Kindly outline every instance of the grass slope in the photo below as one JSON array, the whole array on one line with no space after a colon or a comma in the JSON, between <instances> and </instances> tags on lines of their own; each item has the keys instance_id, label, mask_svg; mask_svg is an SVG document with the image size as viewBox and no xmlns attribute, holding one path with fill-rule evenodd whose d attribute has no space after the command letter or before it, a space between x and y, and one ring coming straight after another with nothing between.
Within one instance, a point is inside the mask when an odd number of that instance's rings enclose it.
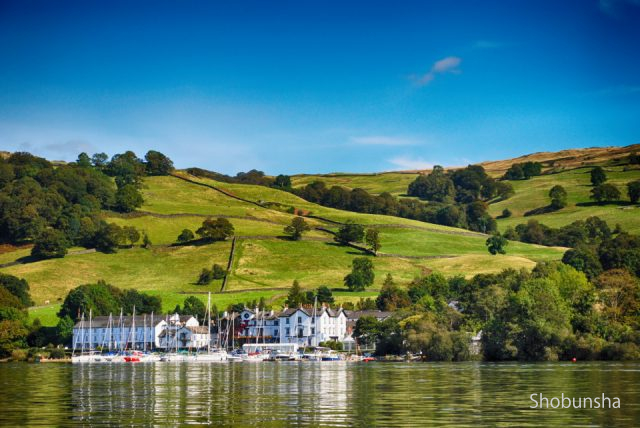
<instances>
[{"instance_id":1,"label":"grass slope","mask_svg":"<svg viewBox=\"0 0 640 428\"><path fill-rule=\"evenodd\" d=\"M548 226L559 227L590 216L597 216L608 222L613 227L617 222L626 230L633 233L640 233L640 210L638 205L629 205L626 184L631 181L640 179L640 169L636 169L625 171L623 167L606 167L608 182L617 186L622 193L623 203L600 205L595 205L589 197L592 187L590 181L590 175L591 167L586 167L563 172L535 177L529 180L511 181L515 190L515 195L509 199L490 205L489 211L491 215L496 216L500 215L503 209L508 208L513 214L510 218L498 219L499 228L503 230L510 226L526 222L530 219L535 219ZM550 200L548 196L550 188L557 184L562 185L568 193L568 206L556 212L524 217L524 214L528 211L549 205Z\"/></svg>"},{"instance_id":2,"label":"grass slope","mask_svg":"<svg viewBox=\"0 0 640 428\"><path fill-rule=\"evenodd\" d=\"M339 186L350 189L361 188L373 194L379 194L387 192L397 196L404 195L407 191L408 185L417 178L418 173L405 173L387 172L389 173L369 174L336 174L314 175L297 175L292 177L292 183L293 187L303 187L315 181L323 181L328 187Z\"/></svg>"},{"instance_id":3,"label":"grass slope","mask_svg":"<svg viewBox=\"0 0 640 428\"><path fill-rule=\"evenodd\" d=\"M214 291L213 301L220 309L237 302L245 302L263 297L274 304L281 304L293 280L297 278L305 289L324 285L340 289L354 257L363 256L358 250L333 244L328 233L314 230L305 235L306 240L295 242L282 238L282 228L293 219L291 208L307 210L334 221L353 220L360 223L380 227L383 251L397 256L373 258L376 276L375 285L364 293L340 293L338 302L356 301L361 297L375 297L386 274L390 272L399 283L405 283L421 273L431 269L441 270L446 273L470 275L481 272L496 272L506 266L531 268L537 260L559 259L564 250L511 243L508 256L489 256L484 245L486 237L457 229L388 216L361 214L326 208L305 201L289 193L259 186L220 183L210 180L198 180L250 201L270 204L268 208L234 198L217 191L173 177L150 177L145 180L144 194L146 201L140 212L128 217L105 212L106 219L122 225L131 225L146 231L155 245L150 251L139 248L123 249L114 254L71 254L64 258L47 260L3 268L2 272L28 279L36 306L31 315L53 324L58 306L69 290L79 285L103 279L120 288L133 288L161 296L165 310L170 310L192 293L206 301L206 291ZM211 286L199 286L194 284L202 268L216 263L226 266L231 246L230 241L198 246L171 246L182 229L196 230L206 215L229 215L239 237L234 262L225 293L218 294L222 281L215 281ZM24 248L0 254L0 262L12 261L28 255L30 249ZM319 220L307 219L314 226L336 227Z\"/></svg>"}]
</instances>

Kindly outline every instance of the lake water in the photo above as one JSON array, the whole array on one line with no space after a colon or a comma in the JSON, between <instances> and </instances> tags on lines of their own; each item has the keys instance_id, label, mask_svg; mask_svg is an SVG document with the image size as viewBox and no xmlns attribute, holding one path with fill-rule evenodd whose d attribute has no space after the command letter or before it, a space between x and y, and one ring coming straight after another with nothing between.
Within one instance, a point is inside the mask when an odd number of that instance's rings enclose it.
<instances>
[{"instance_id":1,"label":"lake water","mask_svg":"<svg viewBox=\"0 0 640 428\"><path fill-rule=\"evenodd\" d=\"M0 364L0 426L137 425L171 426L191 424L205 424L229 426L411 426L438 425L476 426L609 426L640 427L640 363L540 363L536 364L442 363L306 363L223 363L201 364L172 363L71 365L67 364ZM538 392L549 398L562 395L576 397L618 397L621 401L621 409L529 409L533 403L528 396Z\"/></svg>"}]
</instances>

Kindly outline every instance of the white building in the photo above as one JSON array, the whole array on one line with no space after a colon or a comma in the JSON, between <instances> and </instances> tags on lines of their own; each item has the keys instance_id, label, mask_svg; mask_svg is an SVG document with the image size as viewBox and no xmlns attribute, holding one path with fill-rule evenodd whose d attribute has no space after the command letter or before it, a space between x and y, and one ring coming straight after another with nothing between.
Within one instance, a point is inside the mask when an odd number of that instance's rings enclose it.
<instances>
[{"instance_id":1,"label":"white building","mask_svg":"<svg viewBox=\"0 0 640 428\"><path fill-rule=\"evenodd\" d=\"M293 343L303 346L316 346L320 343L327 341L341 341L347 334L346 324L347 318L342 308L334 309L324 306L314 308L286 308L281 312L244 309L240 314L241 324L241 338L248 342L255 341L266 343Z\"/></svg>"},{"instance_id":2,"label":"white building","mask_svg":"<svg viewBox=\"0 0 640 428\"><path fill-rule=\"evenodd\" d=\"M157 315L115 316L100 316L94 317L90 320L80 320L73 328L73 348L77 350L84 349L88 350L98 348L111 350L132 349L150 349L163 348L168 344L161 341L161 335L166 331L199 326L197 319L192 316L182 316L176 314L168 316ZM171 348L175 348L175 342L168 341ZM195 337L194 340L201 341L202 337Z\"/></svg>"},{"instance_id":3,"label":"white building","mask_svg":"<svg viewBox=\"0 0 640 428\"><path fill-rule=\"evenodd\" d=\"M181 325L183 326L170 327L164 330L159 336L160 348L172 350L179 349L205 349L208 347L211 336L207 326L189 325Z\"/></svg>"}]
</instances>

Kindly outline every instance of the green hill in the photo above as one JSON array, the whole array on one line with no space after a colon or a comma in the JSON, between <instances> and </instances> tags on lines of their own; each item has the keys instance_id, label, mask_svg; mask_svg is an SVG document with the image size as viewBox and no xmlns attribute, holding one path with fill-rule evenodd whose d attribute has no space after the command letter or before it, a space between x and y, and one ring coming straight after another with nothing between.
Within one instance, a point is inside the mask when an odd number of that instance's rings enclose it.
<instances>
[{"instance_id":1,"label":"green hill","mask_svg":"<svg viewBox=\"0 0 640 428\"><path fill-rule=\"evenodd\" d=\"M244 302L263 297L274 303L282 302L293 280L297 278L305 289L325 285L340 290L343 278L350 270L351 260L364 254L354 248L335 245L329 232L315 229L306 234L302 241L294 242L283 237L283 229L298 211L320 217L306 219L313 226L335 231L338 222L350 220L381 229L382 254L374 259L376 279L372 288L362 293L336 292L338 302L354 301L363 296L375 296L386 274L390 273L401 283L406 283L421 272L437 270L449 275L457 274L470 275L483 272L497 272L506 266L532 268L538 260L560 259L564 250L512 242L505 257L488 255L485 245L486 236L458 229L388 216L353 213L324 207L307 202L287 192L261 186L222 183L178 173L177 176L146 177L143 190L145 204L137 211L128 215L104 212L107 221L133 226L146 232L153 243L152 249L132 248L109 254L72 249L66 257L19 264L3 268L2 272L28 279L36 306L31 313L47 321L55 320L53 314L68 291L78 285L103 279L121 288L133 288L162 296L165 310L169 310L193 293L205 299L208 291L214 292L213 301L220 309L234 302ZM220 293L221 281L214 281L210 286L198 286L195 282L201 270L216 263L226 267L232 245L231 241L202 245L172 246L177 236L183 228L197 229L206 216L225 216L234 225L237 242L231 270L224 293ZM29 255L29 247L0 254L0 263L9 263Z\"/></svg>"},{"instance_id":2,"label":"green hill","mask_svg":"<svg viewBox=\"0 0 640 428\"><path fill-rule=\"evenodd\" d=\"M591 167L583 167L554 174L544 175L521 181L511 181L515 191L515 195L509 199L490 205L489 212L495 217L499 216L503 209L507 208L513 213L512 217L497 220L500 230L534 219L546 225L553 227L559 227L590 216L597 216L606 221L611 225L620 224L624 230L635 234L640 233L640 206L629 204L626 192L626 183L640 179L640 169L630 169L620 166L614 167L604 166L608 179L607 183L615 184L622 193L622 202L600 205L594 204L590 197L592 186L590 182L590 175ZM558 211L538 215L524 216L528 212L549 205L549 190L556 184L562 185L568 193L568 206Z\"/></svg>"}]
</instances>

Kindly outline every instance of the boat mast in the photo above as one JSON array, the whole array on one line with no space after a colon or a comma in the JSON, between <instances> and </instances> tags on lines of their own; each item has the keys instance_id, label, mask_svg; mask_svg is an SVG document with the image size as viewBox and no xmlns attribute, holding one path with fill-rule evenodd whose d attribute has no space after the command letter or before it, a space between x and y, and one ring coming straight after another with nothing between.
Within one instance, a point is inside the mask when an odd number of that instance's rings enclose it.
<instances>
[{"instance_id":1,"label":"boat mast","mask_svg":"<svg viewBox=\"0 0 640 428\"><path fill-rule=\"evenodd\" d=\"M143 321L143 352L146 352L147 336L146 338L147 333L146 318L146 314L144 314Z\"/></svg>"},{"instance_id":2,"label":"boat mast","mask_svg":"<svg viewBox=\"0 0 640 428\"><path fill-rule=\"evenodd\" d=\"M207 344L207 353L209 354L211 350L211 299L210 292L208 293L207 314L208 337ZM218 339L220 334L219 327L219 323L218 326Z\"/></svg>"},{"instance_id":3,"label":"boat mast","mask_svg":"<svg viewBox=\"0 0 640 428\"><path fill-rule=\"evenodd\" d=\"M92 327L92 309L90 309L89 318L89 350L90 352L93 350L93 346Z\"/></svg>"},{"instance_id":4,"label":"boat mast","mask_svg":"<svg viewBox=\"0 0 640 428\"><path fill-rule=\"evenodd\" d=\"M130 331L132 338L132 350L135 350L136 340L135 320L135 306L134 304L133 309L132 322L130 327Z\"/></svg>"},{"instance_id":5,"label":"boat mast","mask_svg":"<svg viewBox=\"0 0 640 428\"><path fill-rule=\"evenodd\" d=\"M124 344L123 346L125 332L124 331L123 313L123 309L121 306L121 309L119 321L120 337L119 344L120 352L124 352Z\"/></svg>"}]
</instances>

